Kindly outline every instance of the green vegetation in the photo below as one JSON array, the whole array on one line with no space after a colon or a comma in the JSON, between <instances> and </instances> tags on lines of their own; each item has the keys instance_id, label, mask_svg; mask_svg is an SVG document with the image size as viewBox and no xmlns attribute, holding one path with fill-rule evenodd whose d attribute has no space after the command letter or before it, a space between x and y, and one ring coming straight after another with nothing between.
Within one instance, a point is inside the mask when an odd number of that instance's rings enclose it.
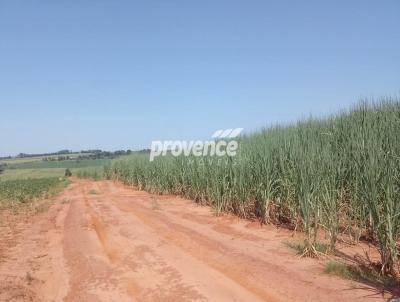
<instances>
[{"instance_id":1,"label":"green vegetation","mask_svg":"<svg viewBox=\"0 0 400 302\"><path fill-rule=\"evenodd\" d=\"M6 169L39 169L58 168L62 168L66 169L67 168L72 169L92 167L94 166L101 167L110 162L110 159L85 159L83 160L73 160L51 161L40 161L26 162L20 163L8 164Z\"/></svg>"},{"instance_id":2,"label":"green vegetation","mask_svg":"<svg viewBox=\"0 0 400 302\"><path fill-rule=\"evenodd\" d=\"M67 168L72 174L72 176L78 176L86 173L97 174L101 177L103 169L103 165L110 163L111 159L92 159L94 160L86 159L88 160L74 161L69 160L61 161L40 161L17 163L7 165L6 168L0 176L0 180L9 180L22 179L35 178L58 177L64 177Z\"/></svg>"},{"instance_id":3,"label":"green vegetation","mask_svg":"<svg viewBox=\"0 0 400 302\"><path fill-rule=\"evenodd\" d=\"M376 104L361 103L350 111L322 119L311 118L292 125L273 127L241 139L238 155L234 157L219 158L203 157L159 157L150 163L148 155L135 154L115 160L106 169L106 176L152 192L179 194L212 205L217 212L230 211L242 217L256 217L264 222L278 223L301 229L306 233L306 239L303 254L316 255L317 235L321 228L330 236L330 250L333 250L340 232L344 230L357 242L362 235L377 244L381 257L381 273L394 274L399 255L400 219L400 103L398 98L391 98Z\"/></svg>"},{"instance_id":4,"label":"green vegetation","mask_svg":"<svg viewBox=\"0 0 400 302\"><path fill-rule=\"evenodd\" d=\"M90 179L95 181L99 180L103 178L103 167L99 168L83 169L77 171L76 176L80 178L85 178Z\"/></svg>"},{"instance_id":5,"label":"green vegetation","mask_svg":"<svg viewBox=\"0 0 400 302\"><path fill-rule=\"evenodd\" d=\"M289 241L284 243L286 246L297 251L298 254L303 255L304 252L308 250L306 248L307 246L307 242L301 242ZM326 244L318 242L316 242L314 246L315 250L317 253L326 254L331 251L330 248L330 246Z\"/></svg>"},{"instance_id":6,"label":"green vegetation","mask_svg":"<svg viewBox=\"0 0 400 302\"><path fill-rule=\"evenodd\" d=\"M22 153L15 157L0 157L0 181L21 179L55 177L74 176L90 178L96 180L100 179L103 175L103 167L109 163L114 158L124 155L148 153L148 150L133 151L129 150L118 150L113 152L98 150L86 150L78 152L72 152L68 150L62 150L54 153L36 154L26 154ZM67 169L69 172L66 176Z\"/></svg>"},{"instance_id":7,"label":"green vegetation","mask_svg":"<svg viewBox=\"0 0 400 302\"><path fill-rule=\"evenodd\" d=\"M5 164L8 165L15 164L32 162L48 160L58 160L59 157L63 158L68 157L73 160L78 158L84 154L82 153L72 153L74 152L66 153L61 153L57 152L57 153L31 155L27 154L20 154L19 156L15 157L2 157L0 158L0 162Z\"/></svg>"},{"instance_id":8,"label":"green vegetation","mask_svg":"<svg viewBox=\"0 0 400 302\"><path fill-rule=\"evenodd\" d=\"M344 264L339 262L332 261L327 263L324 272L327 274L338 276L342 278L355 281L373 285L378 285L386 288L391 287L395 287L399 285L398 281L392 277L388 277L377 273L373 269L369 269L365 267Z\"/></svg>"},{"instance_id":9,"label":"green vegetation","mask_svg":"<svg viewBox=\"0 0 400 302\"><path fill-rule=\"evenodd\" d=\"M64 175L66 176L64 177L68 177L72 176L72 173L68 167L65 171Z\"/></svg>"},{"instance_id":10,"label":"green vegetation","mask_svg":"<svg viewBox=\"0 0 400 302\"><path fill-rule=\"evenodd\" d=\"M103 174L103 167L109 163L114 158L124 155L135 153L144 153L148 150L144 150L133 152L130 150L120 150L112 152L97 150L90 150L78 152L71 152L67 150L62 150L58 152L43 154L21 154L17 157L6 157L0 158L0 180L9 180L35 178L54 177L64 177L67 169L73 175L67 174L73 176L85 177L97 180L101 178Z\"/></svg>"},{"instance_id":11,"label":"green vegetation","mask_svg":"<svg viewBox=\"0 0 400 302\"><path fill-rule=\"evenodd\" d=\"M49 168L47 169L15 169L5 170L3 174L0 175L0 181L26 179L56 177L63 177L65 172L65 168Z\"/></svg>"},{"instance_id":12,"label":"green vegetation","mask_svg":"<svg viewBox=\"0 0 400 302\"><path fill-rule=\"evenodd\" d=\"M20 203L24 203L31 200L46 197L56 193L68 183L65 179L55 178L43 178L39 179L24 179L16 180L0 181L0 203L7 202Z\"/></svg>"},{"instance_id":13,"label":"green vegetation","mask_svg":"<svg viewBox=\"0 0 400 302\"><path fill-rule=\"evenodd\" d=\"M15 158L2 158L0 164L1 168L0 181L0 203L5 206L15 205L29 202L49 196L56 193L62 189L68 182L65 178L70 176L89 175L95 179L99 179L103 173L103 165L109 163L111 159L107 158L96 159L91 157L82 159L83 156L91 156L91 153L69 153L65 154L58 152L53 154L46 154L41 156L26 155Z\"/></svg>"}]
</instances>

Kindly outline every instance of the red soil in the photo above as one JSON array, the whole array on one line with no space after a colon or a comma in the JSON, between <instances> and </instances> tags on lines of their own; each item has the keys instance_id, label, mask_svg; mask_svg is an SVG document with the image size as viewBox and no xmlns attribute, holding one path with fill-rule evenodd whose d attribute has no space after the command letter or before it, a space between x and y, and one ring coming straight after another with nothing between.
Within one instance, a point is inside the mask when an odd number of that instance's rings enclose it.
<instances>
[{"instance_id":1,"label":"red soil","mask_svg":"<svg viewBox=\"0 0 400 302\"><path fill-rule=\"evenodd\" d=\"M217 218L209 207L199 206L188 200L172 196L156 196L109 181L93 181L73 179L71 186L60 195L48 212L33 216L29 222L20 223L11 237L0 231L0 301L213 301L333 301L384 301L391 297L369 286L326 275L322 272L328 259L301 258L293 251L282 243L293 239L291 231L270 226L263 226L228 215ZM353 257L357 250L353 246L340 249L344 254ZM98 194L91 194L94 189Z\"/></svg>"}]
</instances>

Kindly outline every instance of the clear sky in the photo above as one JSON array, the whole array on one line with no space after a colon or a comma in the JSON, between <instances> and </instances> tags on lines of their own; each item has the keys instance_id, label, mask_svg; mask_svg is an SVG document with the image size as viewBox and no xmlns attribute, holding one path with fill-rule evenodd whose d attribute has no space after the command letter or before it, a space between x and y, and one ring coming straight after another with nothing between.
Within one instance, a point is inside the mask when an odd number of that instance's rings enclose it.
<instances>
[{"instance_id":1,"label":"clear sky","mask_svg":"<svg viewBox=\"0 0 400 302\"><path fill-rule=\"evenodd\" d=\"M155 139L206 139L217 129L243 127L249 133L266 125L296 120L309 114L322 115L349 107L361 97L376 97L400 94L400 1L290 1L180 0L114 1L104 0L36 1L0 0L0 155L57 151L64 148L76 150L98 148L108 150L145 148Z\"/></svg>"}]
</instances>

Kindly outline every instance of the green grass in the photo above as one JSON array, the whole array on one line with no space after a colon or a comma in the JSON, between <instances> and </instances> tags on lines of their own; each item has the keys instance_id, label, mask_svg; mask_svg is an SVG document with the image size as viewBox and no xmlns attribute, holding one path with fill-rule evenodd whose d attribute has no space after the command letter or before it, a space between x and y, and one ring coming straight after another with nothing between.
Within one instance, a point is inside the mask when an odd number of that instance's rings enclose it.
<instances>
[{"instance_id":1,"label":"green grass","mask_svg":"<svg viewBox=\"0 0 400 302\"><path fill-rule=\"evenodd\" d=\"M4 159L0 160L0 164L4 164L11 165L15 164L28 163L37 161L41 161L43 159L40 157L30 157L28 158L16 158Z\"/></svg>"},{"instance_id":2,"label":"green grass","mask_svg":"<svg viewBox=\"0 0 400 302\"><path fill-rule=\"evenodd\" d=\"M371 270L357 266L349 265L339 262L331 261L326 264L324 271L326 274L333 275L346 279L364 283L385 288L396 287L400 285L398 280L392 277L384 276L373 270Z\"/></svg>"},{"instance_id":3,"label":"green grass","mask_svg":"<svg viewBox=\"0 0 400 302\"><path fill-rule=\"evenodd\" d=\"M83 168L75 171L75 174L73 171L73 175L75 175L80 178L85 178L90 179L96 181L102 179L104 175L104 167L92 167L88 168Z\"/></svg>"},{"instance_id":4,"label":"green grass","mask_svg":"<svg viewBox=\"0 0 400 302\"><path fill-rule=\"evenodd\" d=\"M97 179L103 176L103 165L110 163L109 159L72 160L54 161L43 161L41 156L32 158L13 158L0 161L7 164L6 168L0 176L0 208L19 208L14 206L35 203L35 207L37 211L44 211L50 206L51 202L41 201L41 199L54 195L68 184L68 180L65 179L65 172L67 168L71 171L73 176L84 175L90 175ZM79 156L79 152L75 154L68 154L69 157Z\"/></svg>"},{"instance_id":5,"label":"green grass","mask_svg":"<svg viewBox=\"0 0 400 302\"><path fill-rule=\"evenodd\" d=\"M36 161L17 163L7 165L7 169L39 169L58 168L62 168L67 169L65 168L74 169L78 168L97 167L101 167L107 164L112 160L108 159L84 159L82 160L74 160L52 161Z\"/></svg>"},{"instance_id":6,"label":"green grass","mask_svg":"<svg viewBox=\"0 0 400 302\"><path fill-rule=\"evenodd\" d=\"M63 177L65 172L65 168L54 168L52 169L17 169L5 170L2 175L1 173L0 176L0 181L12 180L25 179L33 178L38 179L36 178L58 177Z\"/></svg>"},{"instance_id":7,"label":"green grass","mask_svg":"<svg viewBox=\"0 0 400 302\"><path fill-rule=\"evenodd\" d=\"M2 181L0 183L0 203L25 203L32 200L37 199L44 198L52 195L58 192L68 184L67 180L54 177L51 178L25 179Z\"/></svg>"},{"instance_id":8,"label":"green grass","mask_svg":"<svg viewBox=\"0 0 400 302\"><path fill-rule=\"evenodd\" d=\"M224 157L217 164L214 158L160 156L150 163L148 155L134 155L114 160L106 169L106 176L151 192L179 194L214 207L216 212L229 211L243 217L257 218L261 221L282 224L303 230L306 234L305 249L312 252L317 244L318 233L322 227L330 239L330 249L334 250L339 231L344 228L352 235L355 228L369 234L378 247L384 273L391 273L395 270L399 255L397 244L400 238L400 134L400 103L398 98L389 98L377 103L361 103L350 110L321 119L312 118L290 125L272 127L241 139L238 155L232 158Z\"/></svg>"},{"instance_id":9,"label":"green grass","mask_svg":"<svg viewBox=\"0 0 400 302\"><path fill-rule=\"evenodd\" d=\"M15 169L5 170L0 176L0 181L12 180L37 178L58 177L64 177L66 168L45 168L43 169ZM72 176L76 176L80 177L85 174L92 175L97 175L96 179L100 179L103 174L103 167L89 167L85 168L78 168L70 169L72 173Z\"/></svg>"},{"instance_id":10,"label":"green grass","mask_svg":"<svg viewBox=\"0 0 400 302\"><path fill-rule=\"evenodd\" d=\"M12 164L8 165L5 171L0 176L0 181L21 179L36 178L59 177L64 177L67 167L72 172L73 176L78 176L86 173L94 175L97 175L98 178L102 177L103 171L103 166L111 162L111 159L95 159L91 160L84 160L78 161L72 160L49 162L38 160L31 162L25 162Z\"/></svg>"},{"instance_id":11,"label":"green grass","mask_svg":"<svg viewBox=\"0 0 400 302\"><path fill-rule=\"evenodd\" d=\"M79 162L68 160L69 161L46 162L36 159L32 161L25 161L21 159L21 162L14 160L12 165L8 165L6 170L0 176L0 202L4 205L29 202L33 200L49 196L59 191L67 183L64 179L65 171L68 167L71 171L73 176L81 175L86 173L101 178L103 171L103 165L111 160L83 160Z\"/></svg>"}]
</instances>

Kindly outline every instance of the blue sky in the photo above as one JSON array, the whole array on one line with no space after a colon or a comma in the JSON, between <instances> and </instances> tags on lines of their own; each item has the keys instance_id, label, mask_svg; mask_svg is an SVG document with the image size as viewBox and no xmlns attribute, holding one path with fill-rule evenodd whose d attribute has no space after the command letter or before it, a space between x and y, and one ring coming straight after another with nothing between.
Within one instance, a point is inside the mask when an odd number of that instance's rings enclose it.
<instances>
[{"instance_id":1,"label":"blue sky","mask_svg":"<svg viewBox=\"0 0 400 302\"><path fill-rule=\"evenodd\" d=\"M309 114L322 115L349 107L362 97L376 97L400 94L400 1L189 1L185 0L113 1L98 0L70 1L38 1L0 0L0 155L57 151L66 148L75 150L98 148L109 150L147 148L154 139L188 139L207 138L217 129L243 127L248 133L266 125L296 120Z\"/></svg>"}]
</instances>

